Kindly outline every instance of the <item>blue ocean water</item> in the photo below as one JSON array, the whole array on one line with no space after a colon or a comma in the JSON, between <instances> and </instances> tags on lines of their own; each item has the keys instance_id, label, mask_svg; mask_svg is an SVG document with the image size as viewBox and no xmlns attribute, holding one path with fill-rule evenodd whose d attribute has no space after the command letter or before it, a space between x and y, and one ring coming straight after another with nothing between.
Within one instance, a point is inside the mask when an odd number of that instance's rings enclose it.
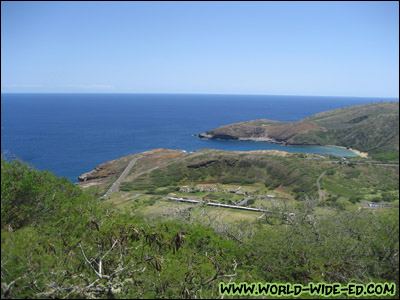
<instances>
[{"instance_id":1,"label":"blue ocean water","mask_svg":"<svg viewBox=\"0 0 400 300\"><path fill-rule=\"evenodd\" d=\"M77 182L77 176L92 169L101 163L124 156L157 148L178 149L189 151L207 148L242 151L249 150L271 149L341 155L354 155L354 153L344 149L328 147L287 147L280 145L262 142L202 140L192 135L224 125L236 122L265 118L282 121L297 121L316 113L341 107L381 101L375 98L326 97L292 96L216 95L157 94L1 94L1 150L8 156L16 156L42 170L48 169L57 175L68 178L73 182ZM399 101L396 99L384 99L384 101Z\"/></svg>"}]
</instances>

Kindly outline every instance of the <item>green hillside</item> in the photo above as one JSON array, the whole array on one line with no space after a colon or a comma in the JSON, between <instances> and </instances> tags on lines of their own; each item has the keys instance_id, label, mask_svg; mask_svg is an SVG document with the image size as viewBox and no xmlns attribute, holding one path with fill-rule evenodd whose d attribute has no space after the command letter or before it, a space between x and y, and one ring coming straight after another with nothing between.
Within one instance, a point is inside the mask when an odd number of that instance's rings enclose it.
<instances>
[{"instance_id":1,"label":"green hillside","mask_svg":"<svg viewBox=\"0 0 400 300\"><path fill-rule=\"evenodd\" d=\"M173 159L169 157L163 159L169 162L162 167L154 168L150 161L162 161L166 151L157 152L139 162L133 173L122 183L121 190L126 191L136 191L156 195L165 195L172 192L176 192L181 185L212 184L220 184L242 186L255 186L259 187L256 194L261 197L276 189L284 190L295 199L302 200L305 195L315 197L318 193L317 180L324 171L329 171L323 176L322 184L328 183L324 186L325 192L330 198L352 200L356 198L360 201L365 200L387 201L391 196L398 198L399 179L398 166L391 167L367 164L363 161L357 163L355 158L353 163L342 164L341 159L324 157L317 155L294 154L278 151L258 151L238 152L207 149L180 155ZM219 193L200 193L199 195L206 198L210 195L217 200L224 202L231 200L230 195ZM105 193L102 189L99 194ZM151 171L144 173L146 169ZM135 173L140 175L135 177Z\"/></svg>"},{"instance_id":2,"label":"green hillside","mask_svg":"<svg viewBox=\"0 0 400 300\"><path fill-rule=\"evenodd\" d=\"M336 145L351 147L362 151L374 154L377 153L399 151L399 103L373 103L364 105L343 108L317 114L303 120L304 121L312 121L319 125L324 127L327 131L319 132L310 132L306 134L297 136L295 140L321 144L325 144L332 143Z\"/></svg>"},{"instance_id":3,"label":"green hillside","mask_svg":"<svg viewBox=\"0 0 400 300\"><path fill-rule=\"evenodd\" d=\"M377 157L385 157L394 159L398 159L399 143L399 105L396 101L386 103L375 103L348 107L320 113L294 123L282 122L278 122L267 120L258 120L250 121L228 125L199 134L200 138L269 141L294 145L335 145L353 148L370 154Z\"/></svg>"}]
</instances>

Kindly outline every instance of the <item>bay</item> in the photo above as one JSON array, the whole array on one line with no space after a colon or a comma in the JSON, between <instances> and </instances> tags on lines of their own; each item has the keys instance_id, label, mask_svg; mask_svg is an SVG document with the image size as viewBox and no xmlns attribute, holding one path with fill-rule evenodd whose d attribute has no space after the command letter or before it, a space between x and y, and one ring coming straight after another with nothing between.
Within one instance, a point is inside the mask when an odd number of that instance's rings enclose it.
<instances>
[{"instance_id":1,"label":"bay","mask_svg":"<svg viewBox=\"0 0 400 300\"><path fill-rule=\"evenodd\" d=\"M42 170L48 169L58 176L67 177L73 182L77 182L77 176L92 169L101 163L124 156L157 148L176 149L191 151L207 148L241 151L268 149L338 155L343 156L356 156L353 152L345 149L323 146L286 146L263 142L203 140L192 135L230 123L259 119L268 119L282 121L297 121L316 113L347 106L383 101L399 101L395 99L337 97L250 95L145 94L1 94L1 149L5 157L16 156Z\"/></svg>"}]
</instances>

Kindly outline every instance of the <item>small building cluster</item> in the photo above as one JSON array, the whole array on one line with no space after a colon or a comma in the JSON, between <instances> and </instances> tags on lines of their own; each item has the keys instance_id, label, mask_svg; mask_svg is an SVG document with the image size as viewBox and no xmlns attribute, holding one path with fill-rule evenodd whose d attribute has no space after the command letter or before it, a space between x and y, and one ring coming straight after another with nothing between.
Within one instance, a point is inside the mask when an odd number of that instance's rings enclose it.
<instances>
[{"instance_id":1,"label":"small building cluster","mask_svg":"<svg viewBox=\"0 0 400 300\"><path fill-rule=\"evenodd\" d=\"M247 193L241 190L241 187L240 187L236 189L226 190L225 188L223 191L219 191L216 185L212 185L214 186L202 186L194 188L190 188L189 186L182 186L180 189L181 192L189 193L202 192L216 192L233 193L239 195L247 195Z\"/></svg>"},{"instance_id":2,"label":"small building cluster","mask_svg":"<svg viewBox=\"0 0 400 300\"><path fill-rule=\"evenodd\" d=\"M230 190L227 192L232 193L239 195L247 195L247 193L240 190L240 189L238 190Z\"/></svg>"},{"instance_id":3,"label":"small building cluster","mask_svg":"<svg viewBox=\"0 0 400 300\"><path fill-rule=\"evenodd\" d=\"M194 188L191 188L187 186L182 186L180 189L181 192L189 193L202 192L218 192L216 185L212 186L202 186Z\"/></svg>"},{"instance_id":4,"label":"small building cluster","mask_svg":"<svg viewBox=\"0 0 400 300\"><path fill-rule=\"evenodd\" d=\"M393 205L386 203L369 203L368 206L371 207L393 207Z\"/></svg>"}]
</instances>

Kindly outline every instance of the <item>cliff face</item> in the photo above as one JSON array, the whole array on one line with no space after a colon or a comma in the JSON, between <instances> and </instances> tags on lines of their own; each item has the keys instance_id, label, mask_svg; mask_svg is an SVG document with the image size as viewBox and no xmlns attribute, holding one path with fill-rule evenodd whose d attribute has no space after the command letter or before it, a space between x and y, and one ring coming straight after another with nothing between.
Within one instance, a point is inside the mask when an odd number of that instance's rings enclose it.
<instances>
[{"instance_id":1,"label":"cliff face","mask_svg":"<svg viewBox=\"0 0 400 300\"><path fill-rule=\"evenodd\" d=\"M140 155L140 161L136 165L140 170L145 171L147 170L146 167L152 168L156 165L161 165L169 161L186 155L186 153L180 150L157 149L149 151L138 154L134 154L106 162L101 164L91 171L83 174L78 177L79 182L80 180L79 186L83 187L90 186L94 183L99 184L106 185L110 183L108 179L112 180L112 177L116 179L124 170L127 166L131 160Z\"/></svg>"},{"instance_id":2,"label":"cliff face","mask_svg":"<svg viewBox=\"0 0 400 300\"><path fill-rule=\"evenodd\" d=\"M112 164L111 162L107 162L98 166L93 170L89 172L83 174L78 177L79 182L80 181L84 181L102 178L106 178L107 177L112 176L120 172L119 168L111 168Z\"/></svg>"},{"instance_id":3,"label":"cliff face","mask_svg":"<svg viewBox=\"0 0 400 300\"><path fill-rule=\"evenodd\" d=\"M91 171L83 174L78 177L79 182L84 182L96 179L108 178L109 177L120 174L124 169L129 162L135 155L135 154L123 157L103 163L101 164Z\"/></svg>"},{"instance_id":4,"label":"cliff face","mask_svg":"<svg viewBox=\"0 0 400 300\"><path fill-rule=\"evenodd\" d=\"M290 123L267 120L257 120L227 125L198 134L199 138L214 139L245 140L264 141L294 145L337 145L350 147L369 152L376 153L398 151L399 147L399 103L389 102L391 103L375 103L348 107L320 113L299 121Z\"/></svg>"}]
</instances>

